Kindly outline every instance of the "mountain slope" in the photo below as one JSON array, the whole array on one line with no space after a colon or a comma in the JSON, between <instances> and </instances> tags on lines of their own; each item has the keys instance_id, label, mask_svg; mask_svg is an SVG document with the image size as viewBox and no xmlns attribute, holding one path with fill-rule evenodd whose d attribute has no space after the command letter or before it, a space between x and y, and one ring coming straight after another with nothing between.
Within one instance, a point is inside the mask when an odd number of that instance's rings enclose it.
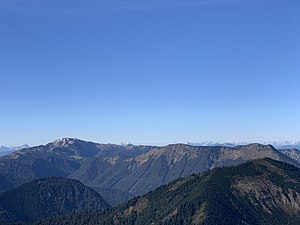
<instances>
[{"instance_id":1,"label":"mountain slope","mask_svg":"<svg viewBox=\"0 0 300 225\"><path fill-rule=\"evenodd\" d=\"M206 171L216 167L220 167L230 165L236 165L254 159L267 157L299 165L289 158L283 155L271 146L252 144L244 146L239 146L234 148L222 147L198 147L179 144L157 148L133 158L122 156L118 156L92 159L83 163L80 168L72 173L70 177L81 181L89 186L99 189L102 188L111 188L129 193L135 196L144 194L160 186L168 183L178 178L192 174Z\"/></svg>"},{"instance_id":2,"label":"mountain slope","mask_svg":"<svg viewBox=\"0 0 300 225\"><path fill-rule=\"evenodd\" d=\"M37 180L24 184L17 188L0 194L0 223L6 223L20 221L32 221L56 215L60 215L72 213L97 210L106 208L110 206L102 199L99 193L75 180L64 178L52 177L50 178Z\"/></svg>"},{"instance_id":3,"label":"mountain slope","mask_svg":"<svg viewBox=\"0 0 300 225\"><path fill-rule=\"evenodd\" d=\"M131 156L149 151L153 147L149 146L135 146L129 145L125 146L121 146L109 144L98 144L90 142L87 142L72 138L64 138L55 141L48 144L20 150L6 156L0 157L0 175L6 179L12 187L16 187L26 182L36 179L52 176L60 176L67 177L73 172L77 170L86 159L91 158L112 156L120 154ZM2 190L0 186L0 192Z\"/></svg>"},{"instance_id":4,"label":"mountain slope","mask_svg":"<svg viewBox=\"0 0 300 225\"><path fill-rule=\"evenodd\" d=\"M0 179L4 179L6 183L5 187L0 187L0 192L9 188L16 187L26 182L36 179L53 176L62 176L76 179L98 191L109 204L113 205L117 205L127 200L132 197L144 194L160 186L168 183L180 177L184 177L194 173L204 172L213 168L230 165L234 165L254 159L267 157L287 162L299 166L299 163L289 157L284 155L269 145L252 144L243 146L238 146L233 148L221 146L209 146L205 147L180 144L175 144L161 147L149 146L136 146L130 145L122 146L107 144L100 144L69 138L65 138L49 143L49 144L21 150L0 158Z\"/></svg>"},{"instance_id":5,"label":"mountain slope","mask_svg":"<svg viewBox=\"0 0 300 225\"><path fill-rule=\"evenodd\" d=\"M0 190L4 191L7 190L12 189L13 187L11 183L4 177L0 175Z\"/></svg>"},{"instance_id":6,"label":"mountain slope","mask_svg":"<svg viewBox=\"0 0 300 225\"><path fill-rule=\"evenodd\" d=\"M179 224L183 225L187 224L224 225L240 224L257 225L271 225L300 224L300 169L288 164L270 159L259 159L241 165L224 168L217 168L202 175L193 175L186 178L180 179L138 198L133 199L128 203L104 212L76 215L76 214L61 218L51 219L36 224L39 225L74 224L78 225L83 224L100 224L104 225L113 224L131 224L140 225L161 224L174 225Z\"/></svg>"},{"instance_id":7,"label":"mountain slope","mask_svg":"<svg viewBox=\"0 0 300 225\"><path fill-rule=\"evenodd\" d=\"M300 163L300 150L295 148L290 148L292 149L279 149L280 152L290 158L299 163Z\"/></svg>"}]
</instances>

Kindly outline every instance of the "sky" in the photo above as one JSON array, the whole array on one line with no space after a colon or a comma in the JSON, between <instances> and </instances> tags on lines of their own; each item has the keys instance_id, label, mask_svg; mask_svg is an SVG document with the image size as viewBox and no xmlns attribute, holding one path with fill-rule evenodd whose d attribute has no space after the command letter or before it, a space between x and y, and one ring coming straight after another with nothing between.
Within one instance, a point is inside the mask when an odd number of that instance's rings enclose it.
<instances>
[{"instance_id":1,"label":"sky","mask_svg":"<svg viewBox=\"0 0 300 225\"><path fill-rule=\"evenodd\" d=\"M32 146L47 143L61 137L72 137L104 143L165 144L170 143L212 141L220 142L239 141L261 142L266 141L300 140L300 25L300 1L294 0L96 0L0 0L0 145L12 146L26 143Z\"/></svg>"}]
</instances>

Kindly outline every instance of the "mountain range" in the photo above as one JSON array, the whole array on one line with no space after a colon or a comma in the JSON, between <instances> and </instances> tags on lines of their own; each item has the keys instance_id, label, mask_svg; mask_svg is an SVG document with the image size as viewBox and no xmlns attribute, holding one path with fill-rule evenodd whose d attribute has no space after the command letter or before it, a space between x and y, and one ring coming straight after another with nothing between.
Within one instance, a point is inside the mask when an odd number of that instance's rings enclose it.
<instances>
[{"instance_id":1,"label":"mountain range","mask_svg":"<svg viewBox=\"0 0 300 225\"><path fill-rule=\"evenodd\" d=\"M102 144L84 141L72 138L63 138L44 145L19 150L13 153L0 158L0 191L8 190L30 181L47 177L56 176L66 177L78 180L84 184L98 191L106 202L113 206L120 204L136 196L142 195L174 180L183 177L196 173L202 173L217 167L227 166L240 164L250 160L266 157L286 162L299 167L299 158L290 152L286 151L279 151L270 145L252 144L233 147L217 146L194 146L182 144L174 144L160 147L154 146L145 146Z\"/></svg>"},{"instance_id":2,"label":"mountain range","mask_svg":"<svg viewBox=\"0 0 300 225\"><path fill-rule=\"evenodd\" d=\"M300 169L289 164L267 158L263 159L257 159L240 165L220 168L216 168L203 174L195 174L185 178L181 178L144 195L133 199L127 203L114 208L103 211L81 214L73 214L68 216L52 218L36 223L36 225L92 225L96 224L103 225L109 225L113 224L124 225L149 225L153 224L168 225L188 225L192 224L219 225L283 225L290 224L295 225L300 224Z\"/></svg>"},{"instance_id":3,"label":"mountain range","mask_svg":"<svg viewBox=\"0 0 300 225\"><path fill-rule=\"evenodd\" d=\"M292 149L297 148L295 149L300 149L300 141L266 141L268 142L263 142L259 144L267 145L271 145L278 149ZM229 142L220 143L218 142L207 141L205 142L195 143L191 142L187 142L186 144L194 146L220 146L231 147L235 147L241 145L247 145L251 143L252 142L241 142L243 141Z\"/></svg>"}]
</instances>

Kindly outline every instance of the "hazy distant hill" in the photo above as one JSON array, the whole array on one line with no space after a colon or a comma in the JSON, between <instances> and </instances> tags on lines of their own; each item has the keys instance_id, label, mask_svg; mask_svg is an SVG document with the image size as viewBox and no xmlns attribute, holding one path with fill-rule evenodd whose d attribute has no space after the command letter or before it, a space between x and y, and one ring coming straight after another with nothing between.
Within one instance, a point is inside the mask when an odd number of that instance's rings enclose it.
<instances>
[{"instance_id":1,"label":"hazy distant hill","mask_svg":"<svg viewBox=\"0 0 300 225\"><path fill-rule=\"evenodd\" d=\"M241 165L224 168L218 168L201 175L194 175L180 179L145 195L134 199L125 204L102 213L78 214L52 219L38 223L38 225L62 225L66 224L71 225L92 225L96 224L105 225L117 224L122 225L148 225L152 224L179 225L206 224L204 225L273 225L300 224L300 169L288 164L270 159L259 159Z\"/></svg>"},{"instance_id":2,"label":"hazy distant hill","mask_svg":"<svg viewBox=\"0 0 300 225\"><path fill-rule=\"evenodd\" d=\"M33 221L51 216L78 212L93 211L101 209L108 208L109 206L102 198L99 193L75 180L64 178L59 178L53 177L39 180L35 180L28 183L24 184L17 188L0 194L0 224L6 224L10 222L23 221Z\"/></svg>"},{"instance_id":3,"label":"hazy distant hill","mask_svg":"<svg viewBox=\"0 0 300 225\"><path fill-rule=\"evenodd\" d=\"M21 149L25 148L29 148L29 146L25 144L25 145L14 147L10 147L0 146L0 157L6 155L10 154Z\"/></svg>"},{"instance_id":4,"label":"hazy distant hill","mask_svg":"<svg viewBox=\"0 0 300 225\"><path fill-rule=\"evenodd\" d=\"M14 187L34 179L52 176L60 176L74 178L91 187L98 191L109 204L116 205L125 201L133 196L141 195L178 178L192 174L206 171L216 167L239 164L254 159L267 157L287 162L299 166L299 163L292 158L286 156L278 151L273 147L269 145L251 144L243 146L238 146L233 148L221 146L193 146L181 144L175 144L162 147L148 146L144 146L101 144L92 143L70 138L64 138L50 143L44 146L39 146L21 150L7 156L0 158L0 179L5 179L6 185L0 189L5 191L9 188Z\"/></svg>"},{"instance_id":5,"label":"hazy distant hill","mask_svg":"<svg viewBox=\"0 0 300 225\"><path fill-rule=\"evenodd\" d=\"M266 141L268 142L263 142L259 144L267 145L271 145L278 149L300 149L300 141ZM191 142L187 142L188 145L197 146L220 146L231 147L235 147L241 145L247 145L251 143L247 142L229 142L221 143L209 141L205 142L195 143Z\"/></svg>"}]
</instances>

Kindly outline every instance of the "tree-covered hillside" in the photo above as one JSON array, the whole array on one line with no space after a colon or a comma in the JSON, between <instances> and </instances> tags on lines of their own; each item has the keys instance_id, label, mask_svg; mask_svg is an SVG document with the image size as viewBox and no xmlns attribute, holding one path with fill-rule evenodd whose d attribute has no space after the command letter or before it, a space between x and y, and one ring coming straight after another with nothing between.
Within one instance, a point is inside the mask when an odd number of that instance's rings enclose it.
<instances>
[{"instance_id":1,"label":"tree-covered hillside","mask_svg":"<svg viewBox=\"0 0 300 225\"><path fill-rule=\"evenodd\" d=\"M75 180L64 178L52 177L33 181L25 184L24 184L17 188L0 194L0 224L6 224L19 221L33 221L44 218L57 215L63 215L71 213L76 213L88 211L93 211L101 209L108 208L109 206L102 198L99 193Z\"/></svg>"},{"instance_id":2,"label":"tree-covered hillside","mask_svg":"<svg viewBox=\"0 0 300 225\"><path fill-rule=\"evenodd\" d=\"M264 225L268 224L273 225L300 224L300 169L288 164L270 159L259 159L241 165L222 168L217 168L202 175L194 175L180 179L145 195L134 199L123 205L103 212L84 214L75 214L64 217L59 217L38 223L38 225L61 225L65 224L72 225L89 225L99 224L103 225L118 224L128 224L144 225L151 224L182 225L186 224L225 225L239 224L260 225Z\"/></svg>"}]
</instances>

